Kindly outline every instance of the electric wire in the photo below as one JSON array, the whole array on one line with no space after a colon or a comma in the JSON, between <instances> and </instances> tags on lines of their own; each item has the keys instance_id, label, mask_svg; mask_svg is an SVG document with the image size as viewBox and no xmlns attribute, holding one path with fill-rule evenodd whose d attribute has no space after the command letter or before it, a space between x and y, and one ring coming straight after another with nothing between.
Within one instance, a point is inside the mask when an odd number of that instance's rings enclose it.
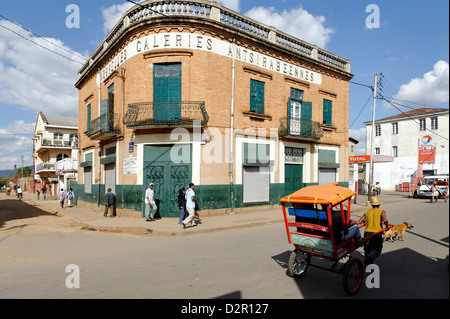
<instances>
[{"instance_id":1,"label":"electric wire","mask_svg":"<svg viewBox=\"0 0 450 319\"><path fill-rule=\"evenodd\" d=\"M1 24L0 23L0 27L1 27L7 30L24 39L42 48L59 56L71 61L79 64L84 65L82 62L74 60L73 59L61 54L42 45L30 39L11 29Z\"/></svg>"},{"instance_id":2,"label":"electric wire","mask_svg":"<svg viewBox=\"0 0 450 319\"><path fill-rule=\"evenodd\" d=\"M87 61L87 59L81 55L73 51L71 51L63 47L62 47L55 43L51 41L46 38L41 36L17 23L1 14L0 13L0 17L12 23L26 31L31 33L35 36L57 47L69 53L77 56L85 61Z\"/></svg>"}]
</instances>

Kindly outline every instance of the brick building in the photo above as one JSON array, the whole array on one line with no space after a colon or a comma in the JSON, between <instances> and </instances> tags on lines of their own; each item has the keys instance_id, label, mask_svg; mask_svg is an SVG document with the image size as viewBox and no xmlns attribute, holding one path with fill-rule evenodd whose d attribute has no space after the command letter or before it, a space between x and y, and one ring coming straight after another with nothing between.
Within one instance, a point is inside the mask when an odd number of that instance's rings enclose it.
<instances>
[{"instance_id":1,"label":"brick building","mask_svg":"<svg viewBox=\"0 0 450 319\"><path fill-rule=\"evenodd\" d=\"M256 207L277 205L281 197L306 185L336 181L345 185L348 181L348 129L350 62L312 45L228 9L214 2L199 0L195 1L145 1L126 12L79 72L76 86L79 91L79 168L77 191L79 201L100 205L104 203L105 190L110 186L117 195L117 208L141 216L143 209L143 195L148 182L155 183L155 195L161 217L178 216L177 195L179 189L191 182L196 183L196 192L201 212L208 213L252 209Z\"/></svg>"}]
</instances>

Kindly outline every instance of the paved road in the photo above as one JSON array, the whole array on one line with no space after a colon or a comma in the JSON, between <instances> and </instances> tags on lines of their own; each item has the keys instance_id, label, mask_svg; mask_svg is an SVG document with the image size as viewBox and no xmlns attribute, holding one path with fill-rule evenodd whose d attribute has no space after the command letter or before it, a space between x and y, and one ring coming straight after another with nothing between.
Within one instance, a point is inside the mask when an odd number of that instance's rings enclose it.
<instances>
[{"instance_id":1,"label":"paved road","mask_svg":"<svg viewBox=\"0 0 450 319\"><path fill-rule=\"evenodd\" d=\"M164 298L196 298L288 299L347 298L344 294L340 275L311 267L303 278L295 279L287 275L287 261L292 247L287 242L283 224L180 237L136 236L84 231L79 231L61 222L58 217L40 212L15 201L0 200L0 290L0 298ZM354 298L370 299L387 298L449 298L448 256L449 216L448 205L441 202L432 204L422 199L410 199L401 195L383 194L382 199L391 224L398 224L404 221L412 223L416 227L406 233L406 242L385 243L383 253L376 262L381 270L381 288L369 289L364 286ZM80 288L66 288L66 278L72 274L65 271L69 264L76 264L80 270ZM330 263L317 260L318 263L328 267ZM353 253L355 257L362 257L360 250ZM48 229L48 223L55 223L52 230Z\"/></svg>"}]
</instances>

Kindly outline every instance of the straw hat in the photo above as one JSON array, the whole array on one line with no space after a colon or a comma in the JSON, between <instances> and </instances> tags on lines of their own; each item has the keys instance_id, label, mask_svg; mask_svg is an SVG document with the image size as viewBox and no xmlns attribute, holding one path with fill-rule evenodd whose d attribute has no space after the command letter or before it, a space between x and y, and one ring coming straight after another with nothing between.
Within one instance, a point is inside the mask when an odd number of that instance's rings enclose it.
<instances>
[{"instance_id":1,"label":"straw hat","mask_svg":"<svg viewBox=\"0 0 450 319\"><path fill-rule=\"evenodd\" d=\"M153 183L149 183L149 186L153 186L154 184Z\"/></svg>"},{"instance_id":2,"label":"straw hat","mask_svg":"<svg viewBox=\"0 0 450 319\"><path fill-rule=\"evenodd\" d=\"M382 204L382 203L379 199L378 197L372 197L371 201L370 202L371 205L373 206L377 206Z\"/></svg>"}]
</instances>

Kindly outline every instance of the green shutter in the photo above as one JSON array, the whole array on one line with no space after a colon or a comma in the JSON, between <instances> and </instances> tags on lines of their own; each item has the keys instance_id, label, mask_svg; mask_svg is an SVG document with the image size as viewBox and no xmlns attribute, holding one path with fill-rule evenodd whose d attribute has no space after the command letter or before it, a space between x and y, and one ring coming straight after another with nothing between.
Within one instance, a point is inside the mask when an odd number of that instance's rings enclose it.
<instances>
[{"instance_id":1,"label":"green shutter","mask_svg":"<svg viewBox=\"0 0 450 319\"><path fill-rule=\"evenodd\" d=\"M153 114L155 122L166 122L181 121L181 86L182 82L181 75L181 63L175 63L173 64L154 64L153 95Z\"/></svg>"},{"instance_id":2,"label":"green shutter","mask_svg":"<svg viewBox=\"0 0 450 319\"><path fill-rule=\"evenodd\" d=\"M312 135L312 102L307 102L303 101L302 103L301 110L301 125L300 132L301 136L308 137L309 139Z\"/></svg>"},{"instance_id":3,"label":"green shutter","mask_svg":"<svg viewBox=\"0 0 450 319\"><path fill-rule=\"evenodd\" d=\"M265 83L251 79L250 88L250 111L253 111L260 114L264 114L264 87Z\"/></svg>"},{"instance_id":4,"label":"green shutter","mask_svg":"<svg viewBox=\"0 0 450 319\"><path fill-rule=\"evenodd\" d=\"M89 104L87 108L87 130L88 132L91 128L91 104Z\"/></svg>"},{"instance_id":5,"label":"green shutter","mask_svg":"<svg viewBox=\"0 0 450 319\"><path fill-rule=\"evenodd\" d=\"M323 99L323 124L328 125L332 125L332 101Z\"/></svg>"}]
</instances>

